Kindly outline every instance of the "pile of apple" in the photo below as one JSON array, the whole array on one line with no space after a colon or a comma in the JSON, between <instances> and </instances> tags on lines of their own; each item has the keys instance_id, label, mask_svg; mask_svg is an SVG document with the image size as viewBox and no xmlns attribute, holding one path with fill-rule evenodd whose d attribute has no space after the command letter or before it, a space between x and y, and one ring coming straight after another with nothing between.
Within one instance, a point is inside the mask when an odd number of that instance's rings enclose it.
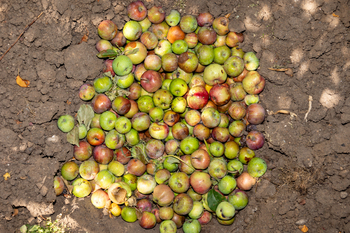
<instances>
[{"instance_id":1,"label":"pile of apple","mask_svg":"<svg viewBox=\"0 0 350 233\"><path fill-rule=\"evenodd\" d=\"M214 215L220 224L232 225L236 213L248 204L247 192L266 171L267 167L264 160L255 156L255 151L264 145L264 135L255 128L265 120L265 110L259 102L259 94L264 88L265 80L256 70L259 66L259 61L253 52L245 52L237 46L243 41L243 34L229 31L229 20L225 17L214 18L210 13L202 13L197 16L189 15L182 16L174 9L167 16L162 8L154 6L148 10L141 1L131 2L127 9L129 19L122 31L118 31L116 24L109 20L102 21L97 28L101 40L96 43L97 56L105 60L104 74L94 80L94 84L85 84L80 88L79 97L90 104L81 105L78 114L78 125L70 114L61 116L57 122L59 129L68 133L67 139L74 145L74 159L65 163L61 169L61 176L56 176L54 183L56 194L61 194L68 185L76 197L85 197L91 194L91 202L97 208L102 208L107 215L121 216L127 222L139 221L141 227L148 229L160 222L160 232L175 232L182 226L185 233L200 232L202 225L209 223Z\"/></svg>"}]
</instances>

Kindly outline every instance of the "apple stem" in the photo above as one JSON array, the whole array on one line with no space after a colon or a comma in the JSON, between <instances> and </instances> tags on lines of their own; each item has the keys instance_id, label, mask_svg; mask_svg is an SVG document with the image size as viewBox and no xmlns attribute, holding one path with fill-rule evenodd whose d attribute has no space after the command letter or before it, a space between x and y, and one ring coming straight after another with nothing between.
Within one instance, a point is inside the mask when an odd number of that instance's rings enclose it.
<instances>
[{"instance_id":1,"label":"apple stem","mask_svg":"<svg viewBox=\"0 0 350 233\"><path fill-rule=\"evenodd\" d=\"M211 155L209 147L205 138L204 141L204 142L207 149L207 151L211 158L213 158L212 153Z\"/></svg>"},{"instance_id":2,"label":"apple stem","mask_svg":"<svg viewBox=\"0 0 350 233\"><path fill-rule=\"evenodd\" d=\"M197 170L190 164L189 164L180 158L174 155L168 155L162 158L172 157L177 159L185 164L194 170Z\"/></svg>"}]
</instances>

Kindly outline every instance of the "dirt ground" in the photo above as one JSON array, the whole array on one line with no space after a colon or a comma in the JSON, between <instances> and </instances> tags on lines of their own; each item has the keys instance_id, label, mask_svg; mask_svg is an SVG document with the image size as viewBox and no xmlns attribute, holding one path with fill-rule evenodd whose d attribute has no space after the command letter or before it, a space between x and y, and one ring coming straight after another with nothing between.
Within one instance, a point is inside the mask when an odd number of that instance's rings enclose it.
<instances>
[{"instance_id":1,"label":"dirt ground","mask_svg":"<svg viewBox=\"0 0 350 233\"><path fill-rule=\"evenodd\" d=\"M259 73L267 79L265 90L261 94L261 100L269 114L264 123L257 128L264 133L267 143L256 153L268 162L268 172L255 188L248 192L250 199L249 205L238 214L233 225L225 227L220 225L214 220L203 228L201 232L271 232L296 233L301 232L299 226L306 225L310 232L340 233L350 232L350 145L349 141L350 135L350 1L344 0L263 0L255 1L191 0L159 1L145 0L146 6L160 5L168 12L172 9L177 9L183 14L196 14L209 11L216 17L230 14L230 29L237 32L244 32L245 40L241 46L244 51L255 51L260 59ZM60 165L73 157L72 147L66 140L66 135L57 128L57 120L60 115L67 114L74 115L82 102L77 95L79 87L102 74L103 62L96 57L95 43L98 39L97 26L103 19L112 19L120 30L127 20L126 7L130 1L100 0L0 0L0 54L4 53L22 32L26 25L42 12L42 16L29 28L18 42L0 62L0 157L0 232L15 232L25 223L35 224L44 217L51 216L54 220L60 213L72 232L144 232L138 223L126 224L121 218L111 219L92 206L89 198L81 199L56 197L53 188L53 176L59 173ZM15 81L18 72L21 77L30 81L30 88L20 88ZM290 68L293 74L271 70ZM88 41L80 43L83 36L88 34ZM291 114L275 113L279 110L286 110ZM159 232L158 226L148 232ZM11 178L2 177L8 172Z\"/></svg>"}]
</instances>

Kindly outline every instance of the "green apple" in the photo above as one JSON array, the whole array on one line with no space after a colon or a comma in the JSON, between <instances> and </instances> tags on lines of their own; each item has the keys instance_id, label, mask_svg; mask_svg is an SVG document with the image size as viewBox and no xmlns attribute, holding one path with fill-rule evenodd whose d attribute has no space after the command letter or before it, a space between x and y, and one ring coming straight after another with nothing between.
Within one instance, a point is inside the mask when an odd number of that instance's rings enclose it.
<instances>
[{"instance_id":1,"label":"green apple","mask_svg":"<svg viewBox=\"0 0 350 233\"><path fill-rule=\"evenodd\" d=\"M100 124L102 129L107 131L111 130L115 128L115 123L117 119L117 117L113 112L109 111L104 111L100 116Z\"/></svg>"},{"instance_id":2,"label":"green apple","mask_svg":"<svg viewBox=\"0 0 350 233\"><path fill-rule=\"evenodd\" d=\"M121 55L114 59L114 60L112 64L113 70L114 71L116 75L120 76L124 76L129 74L132 70L133 66L133 64L130 58L124 55Z\"/></svg>"},{"instance_id":3,"label":"green apple","mask_svg":"<svg viewBox=\"0 0 350 233\"><path fill-rule=\"evenodd\" d=\"M245 66L245 67L248 71L252 71L256 70L259 66L259 60L256 56L254 52L248 52L244 54L243 58Z\"/></svg>"},{"instance_id":4,"label":"green apple","mask_svg":"<svg viewBox=\"0 0 350 233\"><path fill-rule=\"evenodd\" d=\"M115 122L115 128L119 133L124 134L128 133L131 129L132 127L130 119L126 118L128 117L122 116L118 118L117 119Z\"/></svg>"},{"instance_id":5,"label":"green apple","mask_svg":"<svg viewBox=\"0 0 350 233\"><path fill-rule=\"evenodd\" d=\"M61 116L60 116L57 123L58 127L61 131L66 133L71 131L74 127L74 118L72 116L68 115L63 115Z\"/></svg>"},{"instance_id":6,"label":"green apple","mask_svg":"<svg viewBox=\"0 0 350 233\"><path fill-rule=\"evenodd\" d=\"M108 76L105 76L97 78L94 81L94 88L97 93L103 93L109 90L112 86L112 81Z\"/></svg>"}]
</instances>

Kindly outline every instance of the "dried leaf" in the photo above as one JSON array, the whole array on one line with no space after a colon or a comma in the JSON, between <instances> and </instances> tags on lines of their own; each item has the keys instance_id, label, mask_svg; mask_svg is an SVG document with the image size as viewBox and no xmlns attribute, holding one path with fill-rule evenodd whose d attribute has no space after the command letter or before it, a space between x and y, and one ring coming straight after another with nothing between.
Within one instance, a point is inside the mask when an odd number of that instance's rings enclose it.
<instances>
[{"instance_id":1,"label":"dried leaf","mask_svg":"<svg viewBox=\"0 0 350 233\"><path fill-rule=\"evenodd\" d=\"M167 157L167 159L166 159L168 163L173 164L180 164L180 163L179 159L178 159L174 157Z\"/></svg>"},{"instance_id":2,"label":"dried leaf","mask_svg":"<svg viewBox=\"0 0 350 233\"><path fill-rule=\"evenodd\" d=\"M88 36L87 35L83 35L83 37L82 37L80 42L78 43L81 44L83 42L87 42L88 40Z\"/></svg>"},{"instance_id":3,"label":"dried leaf","mask_svg":"<svg viewBox=\"0 0 350 233\"><path fill-rule=\"evenodd\" d=\"M77 113L77 119L79 123L79 125L84 124L86 124L85 125L88 131L90 129L90 125L92 120L94 116L94 112L92 107L89 105L83 104L85 105L81 105Z\"/></svg>"},{"instance_id":4,"label":"dried leaf","mask_svg":"<svg viewBox=\"0 0 350 233\"><path fill-rule=\"evenodd\" d=\"M269 70L283 72L289 70L286 68L268 68Z\"/></svg>"},{"instance_id":5,"label":"dried leaf","mask_svg":"<svg viewBox=\"0 0 350 233\"><path fill-rule=\"evenodd\" d=\"M63 181L67 188L69 193L71 194L73 189L73 185L70 185L66 179L64 179L61 175L60 177Z\"/></svg>"},{"instance_id":6,"label":"dried leaf","mask_svg":"<svg viewBox=\"0 0 350 233\"><path fill-rule=\"evenodd\" d=\"M150 161L148 161L148 156L146 154L145 149L145 145L141 143L138 143L138 144L132 147L131 150L131 154L133 158L137 158L138 159L145 164L146 164Z\"/></svg>"},{"instance_id":7,"label":"dried leaf","mask_svg":"<svg viewBox=\"0 0 350 233\"><path fill-rule=\"evenodd\" d=\"M334 13L332 13L332 16L335 17L339 17L339 15L337 15Z\"/></svg>"},{"instance_id":8,"label":"dried leaf","mask_svg":"<svg viewBox=\"0 0 350 233\"><path fill-rule=\"evenodd\" d=\"M16 78L16 82L19 86L27 88L29 85L30 83L31 82L25 79L23 79L18 75Z\"/></svg>"},{"instance_id":9,"label":"dried leaf","mask_svg":"<svg viewBox=\"0 0 350 233\"><path fill-rule=\"evenodd\" d=\"M12 217L16 217L14 216L18 215L19 212L18 209L14 209L13 212Z\"/></svg>"},{"instance_id":10,"label":"dried leaf","mask_svg":"<svg viewBox=\"0 0 350 233\"><path fill-rule=\"evenodd\" d=\"M108 50L104 50L98 53L97 56L99 58L116 58L119 54L115 51L111 49L106 49Z\"/></svg>"},{"instance_id":11,"label":"dried leaf","mask_svg":"<svg viewBox=\"0 0 350 233\"><path fill-rule=\"evenodd\" d=\"M305 225L301 226L299 226L299 229L303 232L305 233L308 232L308 227Z\"/></svg>"},{"instance_id":12,"label":"dried leaf","mask_svg":"<svg viewBox=\"0 0 350 233\"><path fill-rule=\"evenodd\" d=\"M73 145L75 145L79 146L79 128L80 127L76 126L67 134L67 141Z\"/></svg>"},{"instance_id":13,"label":"dried leaf","mask_svg":"<svg viewBox=\"0 0 350 233\"><path fill-rule=\"evenodd\" d=\"M5 173L3 176L5 181L9 179L7 178L11 178L10 173Z\"/></svg>"}]
</instances>

